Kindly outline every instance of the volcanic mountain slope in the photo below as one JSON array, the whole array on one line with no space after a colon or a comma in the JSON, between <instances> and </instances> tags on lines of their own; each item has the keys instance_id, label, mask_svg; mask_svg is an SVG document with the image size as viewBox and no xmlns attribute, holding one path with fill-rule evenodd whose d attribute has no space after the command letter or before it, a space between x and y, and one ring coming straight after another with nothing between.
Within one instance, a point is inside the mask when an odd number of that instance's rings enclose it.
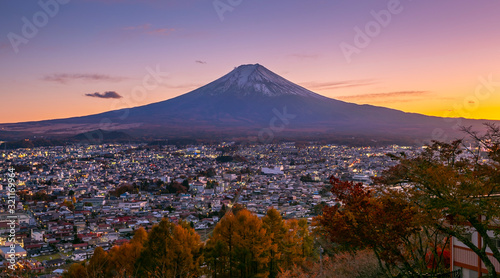
<instances>
[{"instance_id":1,"label":"volcanic mountain slope","mask_svg":"<svg viewBox=\"0 0 500 278\"><path fill-rule=\"evenodd\" d=\"M326 137L335 135L354 136L388 136L424 139L447 139L464 135L457 131L456 120L432 117L375 106L353 104L325 97L308 90L287 80L258 64L240 66L217 80L183 95L164 101L134 108L118 110L89 116L46 121L0 125L4 131L28 131L40 134L74 134L96 129L111 129L128 131L133 134L140 134L155 137L173 137L256 136L264 131L273 136L280 135L288 137ZM461 120L461 124L466 126L473 125L480 128L482 121L470 120Z\"/></svg>"}]
</instances>

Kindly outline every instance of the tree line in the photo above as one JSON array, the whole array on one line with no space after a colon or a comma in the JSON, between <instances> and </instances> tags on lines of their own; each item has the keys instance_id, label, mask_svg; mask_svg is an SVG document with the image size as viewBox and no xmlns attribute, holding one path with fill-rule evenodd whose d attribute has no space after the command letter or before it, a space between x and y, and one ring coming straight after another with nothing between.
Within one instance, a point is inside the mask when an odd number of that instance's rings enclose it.
<instances>
[{"instance_id":1,"label":"tree line","mask_svg":"<svg viewBox=\"0 0 500 278\"><path fill-rule=\"evenodd\" d=\"M148 232L141 228L137 229L133 237L129 242L119 246L115 246L107 252L97 246L89 262L74 263L63 276L67 278L86 277L197 277L204 275L211 277L277 277L282 270L303 263L308 259L314 257L314 242L309 230L309 225L305 219L298 220L294 219L284 220L276 209L272 208L268 210L266 215L261 218L240 206L236 206L223 217L215 227L212 234L205 243L201 241L200 237L188 222L172 223L167 219L163 219Z\"/></svg>"}]
</instances>

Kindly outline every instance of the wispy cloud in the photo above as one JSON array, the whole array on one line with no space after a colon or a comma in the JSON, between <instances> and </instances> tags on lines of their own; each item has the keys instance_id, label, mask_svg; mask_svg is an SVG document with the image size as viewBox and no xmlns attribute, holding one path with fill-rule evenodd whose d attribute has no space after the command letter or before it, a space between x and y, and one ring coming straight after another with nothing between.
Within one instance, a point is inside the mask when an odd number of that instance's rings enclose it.
<instances>
[{"instance_id":1,"label":"wispy cloud","mask_svg":"<svg viewBox=\"0 0 500 278\"><path fill-rule=\"evenodd\" d=\"M429 91L399 91L395 92L379 93L361 94L341 96L335 97L337 99L356 102L386 103L391 102L408 102L417 100L424 97L426 98L429 97L430 93Z\"/></svg>"},{"instance_id":2,"label":"wispy cloud","mask_svg":"<svg viewBox=\"0 0 500 278\"><path fill-rule=\"evenodd\" d=\"M129 78L124 77L112 76L101 74L53 74L43 77L43 80L52 82L65 83L72 81L78 80L87 81L100 81L115 82L119 82L127 79Z\"/></svg>"},{"instance_id":3,"label":"wispy cloud","mask_svg":"<svg viewBox=\"0 0 500 278\"><path fill-rule=\"evenodd\" d=\"M159 28L157 29L153 29L145 32L148 34L153 35L168 35L176 29L172 28Z\"/></svg>"},{"instance_id":4,"label":"wispy cloud","mask_svg":"<svg viewBox=\"0 0 500 278\"><path fill-rule=\"evenodd\" d=\"M202 64L207 64L207 62L206 61L196 60L195 63Z\"/></svg>"},{"instance_id":5,"label":"wispy cloud","mask_svg":"<svg viewBox=\"0 0 500 278\"><path fill-rule=\"evenodd\" d=\"M127 31L140 32L144 34L152 35L156 35L163 36L168 35L176 30L173 28L157 28L153 27L151 23L147 23L145 24L134 26L130 26L122 28L123 30Z\"/></svg>"},{"instance_id":6,"label":"wispy cloud","mask_svg":"<svg viewBox=\"0 0 500 278\"><path fill-rule=\"evenodd\" d=\"M200 87L206 84L194 83L191 83L187 84L181 84L175 85L165 84L161 86L172 89L186 89L186 90Z\"/></svg>"},{"instance_id":7,"label":"wispy cloud","mask_svg":"<svg viewBox=\"0 0 500 278\"><path fill-rule=\"evenodd\" d=\"M100 93L98 92L85 94L85 96L92 97L102 98L107 99L118 99L123 97L114 91L106 91L108 92Z\"/></svg>"},{"instance_id":8,"label":"wispy cloud","mask_svg":"<svg viewBox=\"0 0 500 278\"><path fill-rule=\"evenodd\" d=\"M347 81L325 82L305 82L300 84L300 85L312 90L329 90L346 88L351 87L355 87L372 85L378 83L373 80L345 80Z\"/></svg>"}]
</instances>

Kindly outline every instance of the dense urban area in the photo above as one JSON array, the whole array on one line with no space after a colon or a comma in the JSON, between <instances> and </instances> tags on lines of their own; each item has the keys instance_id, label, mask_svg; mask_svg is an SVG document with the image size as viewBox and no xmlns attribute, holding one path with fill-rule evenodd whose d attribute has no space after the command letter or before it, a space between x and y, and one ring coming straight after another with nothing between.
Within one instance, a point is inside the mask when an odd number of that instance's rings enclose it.
<instances>
[{"instance_id":1,"label":"dense urban area","mask_svg":"<svg viewBox=\"0 0 500 278\"><path fill-rule=\"evenodd\" d=\"M229 207L239 204L260 218L272 207L278 210L284 219L310 219L320 213L323 205L333 205L334 201L328 188L329 177L334 176L367 184L383 170L395 164L387 154L414 151L411 147L393 145L385 147L351 147L313 143L288 143L261 145L241 145L231 142L214 145L198 145L184 146L144 144L115 144L63 146L10 150L0 152L2 173L0 189L2 200L0 219L0 242L1 266L5 269L11 266L8 255L15 252L17 266L47 277L59 277L72 263L90 259L98 246L107 251L114 246L128 242L138 227L148 230L165 218L176 224L182 219L197 231L202 240L206 240Z\"/></svg>"}]
</instances>

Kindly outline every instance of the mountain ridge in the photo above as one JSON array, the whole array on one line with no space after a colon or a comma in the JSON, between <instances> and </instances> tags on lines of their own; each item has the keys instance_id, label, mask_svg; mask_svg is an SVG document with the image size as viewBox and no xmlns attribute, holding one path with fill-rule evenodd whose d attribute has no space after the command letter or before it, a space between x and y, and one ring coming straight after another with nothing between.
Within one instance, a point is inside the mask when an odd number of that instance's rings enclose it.
<instances>
[{"instance_id":1,"label":"mountain ridge","mask_svg":"<svg viewBox=\"0 0 500 278\"><path fill-rule=\"evenodd\" d=\"M218 79L185 94L166 100L137 107L117 110L87 116L13 124L0 124L1 131L12 131L43 135L73 135L99 129L108 130L123 130L135 137L143 136L167 138L178 137L206 138L222 137L226 138L243 137L257 137L264 132L272 132L273 138L281 137L303 137L307 135L319 138L354 135L408 137L418 139L444 139L435 134L445 134L449 139L461 136L454 120L404 112L388 108L369 105L359 105L325 97L298 85L278 75L259 64L246 64L235 68ZM480 121L463 119L463 125L481 127Z\"/></svg>"}]
</instances>

